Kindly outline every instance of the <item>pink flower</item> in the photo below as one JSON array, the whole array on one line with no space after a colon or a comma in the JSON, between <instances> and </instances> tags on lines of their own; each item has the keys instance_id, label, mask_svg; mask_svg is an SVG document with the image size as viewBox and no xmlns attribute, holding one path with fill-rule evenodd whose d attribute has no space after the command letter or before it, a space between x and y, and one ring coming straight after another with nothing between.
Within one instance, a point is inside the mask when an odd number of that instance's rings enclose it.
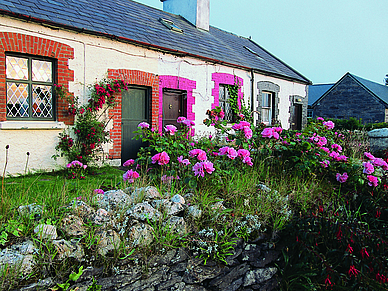
<instances>
[{"instance_id":1,"label":"pink flower","mask_svg":"<svg viewBox=\"0 0 388 291\"><path fill-rule=\"evenodd\" d=\"M122 166L127 167L133 165L135 162L133 159L130 159L128 160L122 164L124 165Z\"/></svg>"},{"instance_id":2,"label":"pink flower","mask_svg":"<svg viewBox=\"0 0 388 291\"><path fill-rule=\"evenodd\" d=\"M364 152L364 155L371 160L374 160L375 158L372 154L368 152Z\"/></svg>"},{"instance_id":3,"label":"pink flower","mask_svg":"<svg viewBox=\"0 0 388 291\"><path fill-rule=\"evenodd\" d=\"M270 138L274 136L274 132L273 128L265 128L262 132L261 134L263 136L261 137Z\"/></svg>"},{"instance_id":4,"label":"pink flower","mask_svg":"<svg viewBox=\"0 0 388 291\"><path fill-rule=\"evenodd\" d=\"M339 173L336 174L336 180L341 183L345 183L346 182L348 178L348 175L345 171L342 175Z\"/></svg>"},{"instance_id":5,"label":"pink flower","mask_svg":"<svg viewBox=\"0 0 388 291\"><path fill-rule=\"evenodd\" d=\"M374 168L372 164L369 162L363 162L364 169L363 172L365 174L372 174L374 172Z\"/></svg>"},{"instance_id":6,"label":"pink flower","mask_svg":"<svg viewBox=\"0 0 388 291\"><path fill-rule=\"evenodd\" d=\"M179 156L177 159L179 163L186 165L186 166L190 164L190 161L187 159L183 159L183 156Z\"/></svg>"},{"instance_id":7,"label":"pink flower","mask_svg":"<svg viewBox=\"0 0 388 291\"><path fill-rule=\"evenodd\" d=\"M347 162L348 157L345 156L345 155L341 155L336 159L339 161Z\"/></svg>"},{"instance_id":8,"label":"pink flower","mask_svg":"<svg viewBox=\"0 0 388 291\"><path fill-rule=\"evenodd\" d=\"M177 130L176 126L172 125L166 125L165 127L165 131L171 135L175 135L175 133Z\"/></svg>"},{"instance_id":9,"label":"pink flower","mask_svg":"<svg viewBox=\"0 0 388 291\"><path fill-rule=\"evenodd\" d=\"M150 126L147 122L142 122L138 124L138 127L143 128L141 129L147 128L151 127Z\"/></svg>"},{"instance_id":10,"label":"pink flower","mask_svg":"<svg viewBox=\"0 0 388 291\"><path fill-rule=\"evenodd\" d=\"M251 139L253 135L253 133L250 127L244 127L244 134L246 139Z\"/></svg>"},{"instance_id":11,"label":"pink flower","mask_svg":"<svg viewBox=\"0 0 388 291\"><path fill-rule=\"evenodd\" d=\"M181 123L187 126L188 127L193 126L196 124L194 122L188 119L185 120Z\"/></svg>"},{"instance_id":12,"label":"pink flower","mask_svg":"<svg viewBox=\"0 0 388 291\"><path fill-rule=\"evenodd\" d=\"M388 170L388 166L387 162L380 158L374 158L376 159L372 160L372 164L375 166L384 168L382 169L384 170Z\"/></svg>"},{"instance_id":13,"label":"pink flower","mask_svg":"<svg viewBox=\"0 0 388 291\"><path fill-rule=\"evenodd\" d=\"M167 153L163 151L164 152L159 153L155 155L151 158L153 164L158 163L160 165L164 165L169 163L170 158Z\"/></svg>"},{"instance_id":14,"label":"pink flower","mask_svg":"<svg viewBox=\"0 0 388 291\"><path fill-rule=\"evenodd\" d=\"M317 121L324 121L324 118L320 117L317 117Z\"/></svg>"},{"instance_id":15,"label":"pink flower","mask_svg":"<svg viewBox=\"0 0 388 291\"><path fill-rule=\"evenodd\" d=\"M334 151L330 153L329 156L330 157L334 159L335 160L337 160L339 156L339 153L338 153Z\"/></svg>"},{"instance_id":16,"label":"pink flower","mask_svg":"<svg viewBox=\"0 0 388 291\"><path fill-rule=\"evenodd\" d=\"M370 186L377 187L378 185L378 178L372 175L368 175L367 177L368 181L368 185Z\"/></svg>"},{"instance_id":17,"label":"pink flower","mask_svg":"<svg viewBox=\"0 0 388 291\"><path fill-rule=\"evenodd\" d=\"M251 124L249 122L245 121L240 121L240 123L239 124L243 127L250 127Z\"/></svg>"},{"instance_id":18,"label":"pink flower","mask_svg":"<svg viewBox=\"0 0 388 291\"><path fill-rule=\"evenodd\" d=\"M233 125L232 128L232 129L236 130L240 130L244 127L239 123L238 125L237 123Z\"/></svg>"},{"instance_id":19,"label":"pink flower","mask_svg":"<svg viewBox=\"0 0 388 291\"><path fill-rule=\"evenodd\" d=\"M177 118L177 123L181 123L186 120L186 117L181 116Z\"/></svg>"},{"instance_id":20,"label":"pink flower","mask_svg":"<svg viewBox=\"0 0 388 291\"><path fill-rule=\"evenodd\" d=\"M193 166L192 170L194 171L194 175L204 177L205 172L208 172L206 173L210 174L215 170L212 163L209 161L201 161L203 162L198 162Z\"/></svg>"},{"instance_id":21,"label":"pink flower","mask_svg":"<svg viewBox=\"0 0 388 291\"><path fill-rule=\"evenodd\" d=\"M242 158L247 157L251 156L250 155L250 152L248 150L244 149L240 149L237 151L238 157Z\"/></svg>"},{"instance_id":22,"label":"pink flower","mask_svg":"<svg viewBox=\"0 0 388 291\"><path fill-rule=\"evenodd\" d=\"M244 163L245 163L250 166L253 166L253 163L251 157L247 156L245 156L245 158L244 156L242 160L243 162Z\"/></svg>"},{"instance_id":23,"label":"pink flower","mask_svg":"<svg viewBox=\"0 0 388 291\"><path fill-rule=\"evenodd\" d=\"M139 178L139 174L135 171L134 172L131 168L131 170L129 170L125 173L123 175L123 179L124 181L128 181L129 183L133 183L134 181L134 179Z\"/></svg>"},{"instance_id":24,"label":"pink flower","mask_svg":"<svg viewBox=\"0 0 388 291\"><path fill-rule=\"evenodd\" d=\"M280 127L274 127L273 129L280 134L282 133L283 129Z\"/></svg>"},{"instance_id":25,"label":"pink flower","mask_svg":"<svg viewBox=\"0 0 388 291\"><path fill-rule=\"evenodd\" d=\"M207 160L207 157L206 152L201 149L194 149L190 151L189 152L190 157L197 157L198 160L203 161Z\"/></svg>"},{"instance_id":26,"label":"pink flower","mask_svg":"<svg viewBox=\"0 0 388 291\"><path fill-rule=\"evenodd\" d=\"M330 162L331 161L325 160L319 163L323 166L321 167L327 168L329 166Z\"/></svg>"},{"instance_id":27,"label":"pink flower","mask_svg":"<svg viewBox=\"0 0 388 291\"><path fill-rule=\"evenodd\" d=\"M323 125L328 129L333 129L335 125L332 121L325 121L327 122L323 122Z\"/></svg>"},{"instance_id":28,"label":"pink flower","mask_svg":"<svg viewBox=\"0 0 388 291\"><path fill-rule=\"evenodd\" d=\"M331 147L333 149L338 151L336 152L341 152L342 151L342 147L340 145L336 144L332 144Z\"/></svg>"},{"instance_id":29,"label":"pink flower","mask_svg":"<svg viewBox=\"0 0 388 291\"><path fill-rule=\"evenodd\" d=\"M321 147L319 148L327 153L330 153L330 150L326 147Z\"/></svg>"},{"instance_id":30,"label":"pink flower","mask_svg":"<svg viewBox=\"0 0 388 291\"><path fill-rule=\"evenodd\" d=\"M95 189L94 192L96 194L104 194L104 191L101 189Z\"/></svg>"}]
</instances>

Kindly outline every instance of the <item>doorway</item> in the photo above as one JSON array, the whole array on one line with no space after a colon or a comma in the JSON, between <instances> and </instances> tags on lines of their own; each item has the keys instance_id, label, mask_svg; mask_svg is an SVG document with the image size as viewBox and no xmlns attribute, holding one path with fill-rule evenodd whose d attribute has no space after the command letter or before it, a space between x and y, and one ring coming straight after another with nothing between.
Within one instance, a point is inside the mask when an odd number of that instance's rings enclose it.
<instances>
[{"instance_id":1,"label":"doorway","mask_svg":"<svg viewBox=\"0 0 388 291\"><path fill-rule=\"evenodd\" d=\"M137 157L137 153L141 147L145 146L147 145L140 140L142 139L136 140L132 138L136 135L132 133L138 129L138 124L144 121L149 123L149 106L148 102L150 94L150 89L143 87L132 87L127 90L122 90L122 103L121 138L121 162L123 163L129 159L134 159Z\"/></svg>"}]
</instances>

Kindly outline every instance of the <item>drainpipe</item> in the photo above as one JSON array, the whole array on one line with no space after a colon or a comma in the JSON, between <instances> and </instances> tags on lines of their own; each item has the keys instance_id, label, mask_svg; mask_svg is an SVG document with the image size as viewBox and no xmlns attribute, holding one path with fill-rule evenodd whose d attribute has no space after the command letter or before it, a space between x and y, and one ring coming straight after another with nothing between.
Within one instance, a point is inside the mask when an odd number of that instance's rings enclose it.
<instances>
[{"instance_id":1,"label":"drainpipe","mask_svg":"<svg viewBox=\"0 0 388 291\"><path fill-rule=\"evenodd\" d=\"M254 71L255 70L251 69L251 110L253 113L254 109Z\"/></svg>"}]
</instances>

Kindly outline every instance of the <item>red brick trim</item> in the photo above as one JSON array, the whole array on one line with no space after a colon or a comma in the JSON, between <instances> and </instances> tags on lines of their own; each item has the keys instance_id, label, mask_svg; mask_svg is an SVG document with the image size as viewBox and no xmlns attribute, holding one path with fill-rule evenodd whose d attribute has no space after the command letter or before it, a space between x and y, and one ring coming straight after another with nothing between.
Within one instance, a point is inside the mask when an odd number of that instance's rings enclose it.
<instances>
[{"instance_id":1,"label":"red brick trim","mask_svg":"<svg viewBox=\"0 0 388 291\"><path fill-rule=\"evenodd\" d=\"M162 75L160 78L159 105L159 132L163 131L162 127L163 119L163 88L175 89L184 90L187 92L187 109L186 107L187 114L187 118L195 122L195 113L193 110L193 105L195 105L195 98L193 95L193 90L196 89L196 81L176 76Z\"/></svg>"},{"instance_id":2,"label":"red brick trim","mask_svg":"<svg viewBox=\"0 0 388 291\"><path fill-rule=\"evenodd\" d=\"M69 89L69 82L74 81L74 71L69 69L68 64L68 59L74 59L74 49L71 47L65 44L51 40L23 34L8 32L0 32L0 121L6 121L6 87L5 80L6 76L5 65L5 52L14 52L54 58L57 60L57 84L64 86L64 88ZM56 102L57 106L56 111L57 120L70 124L74 124L74 117L67 115L68 105L65 100L57 99Z\"/></svg>"},{"instance_id":3,"label":"red brick trim","mask_svg":"<svg viewBox=\"0 0 388 291\"><path fill-rule=\"evenodd\" d=\"M242 89L241 89L243 85L243 79L234 75L226 73L213 73L212 76L212 81L214 81L214 87L212 90L212 95L214 98L214 103L212 103L211 108L213 109L217 106L219 106L219 86L220 84L229 85L235 85L237 82L239 86L238 93L238 98L237 103L240 109L241 109L241 100L243 97Z\"/></svg>"},{"instance_id":4,"label":"red brick trim","mask_svg":"<svg viewBox=\"0 0 388 291\"><path fill-rule=\"evenodd\" d=\"M156 128L158 127L159 99L159 78L157 75L150 73L136 70L118 69L108 69L108 78L115 79L120 79L133 85L144 86L151 87L150 113L149 115L151 118L150 122L152 127ZM116 106L112 109L110 109L109 114L113 121L113 127L110 132L110 137L113 141L113 149L110 149L109 153L109 157L113 159L117 159L121 158L121 105L122 97L120 93L115 95Z\"/></svg>"}]
</instances>

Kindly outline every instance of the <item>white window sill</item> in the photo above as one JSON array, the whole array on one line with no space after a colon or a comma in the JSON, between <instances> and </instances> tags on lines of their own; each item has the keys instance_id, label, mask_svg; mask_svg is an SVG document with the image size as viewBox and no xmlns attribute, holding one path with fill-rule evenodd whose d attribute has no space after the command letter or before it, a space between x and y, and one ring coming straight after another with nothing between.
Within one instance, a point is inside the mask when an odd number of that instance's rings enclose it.
<instances>
[{"instance_id":1,"label":"white window sill","mask_svg":"<svg viewBox=\"0 0 388 291\"><path fill-rule=\"evenodd\" d=\"M2 121L4 122L0 122L0 129L3 130L38 130L36 129L48 130L52 129L56 130L60 129L63 129L67 126L62 122L52 121Z\"/></svg>"}]
</instances>

